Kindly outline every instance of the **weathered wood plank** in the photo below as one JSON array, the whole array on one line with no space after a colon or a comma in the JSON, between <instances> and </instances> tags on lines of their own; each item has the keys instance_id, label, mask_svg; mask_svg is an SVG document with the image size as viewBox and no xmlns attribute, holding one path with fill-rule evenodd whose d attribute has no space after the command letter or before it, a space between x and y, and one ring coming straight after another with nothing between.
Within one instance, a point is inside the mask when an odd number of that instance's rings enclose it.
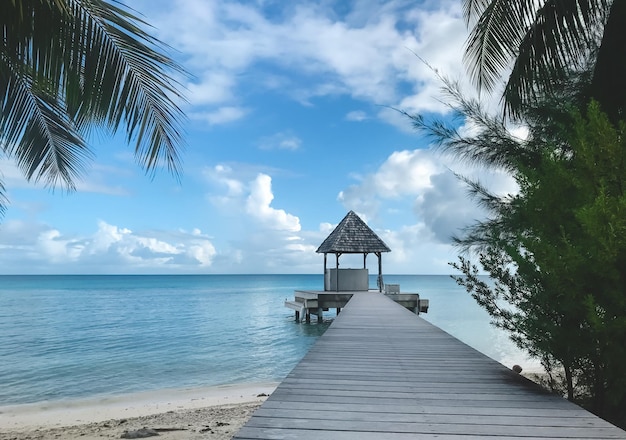
<instances>
[{"instance_id":1,"label":"weathered wood plank","mask_svg":"<svg viewBox=\"0 0 626 440\"><path fill-rule=\"evenodd\" d=\"M380 294L361 293L355 295L327 331L241 430L235 435L235 439L328 439L386 440L421 439L468 440L482 438L553 439L603 439L626 438L626 433L567 401L544 391L531 382L459 341Z\"/></svg>"},{"instance_id":2,"label":"weathered wood plank","mask_svg":"<svg viewBox=\"0 0 626 440\"><path fill-rule=\"evenodd\" d=\"M306 429L312 426L318 426L330 431L375 432L381 433L386 432L422 434L453 435L460 435L469 434L483 436L489 436L502 435L503 426L492 424L487 421L481 424L464 424L459 422L449 423L424 423L420 421L410 422L385 422L377 418L372 421L363 420L359 421L319 419L315 420L299 418L275 418L253 417L247 425L251 428ZM618 438L614 430L608 427L537 426L529 425L524 426L514 425L506 425L507 436L523 438L528 437L555 437L588 439L593 438Z\"/></svg>"},{"instance_id":3,"label":"weathered wood plank","mask_svg":"<svg viewBox=\"0 0 626 440\"><path fill-rule=\"evenodd\" d=\"M427 439L448 440L485 440L486 436L471 434L459 434L455 435L447 434L436 435L430 434L422 434L395 432L375 432L353 431L335 431L317 428L312 426L307 429L293 429L259 428L249 427L246 425L239 431L234 439L247 440L283 440L287 439L310 440L330 439L335 440L423 440ZM524 440L557 440L565 438L561 436L555 437L539 436L541 437L524 437ZM512 435L491 436L487 439L507 439L514 440L519 438ZM608 438L606 437L576 437L590 440L598 438ZM608 437L611 438L624 438L622 437Z\"/></svg>"},{"instance_id":4,"label":"weathered wood plank","mask_svg":"<svg viewBox=\"0 0 626 440\"><path fill-rule=\"evenodd\" d=\"M485 414L440 414L407 412L401 408L391 412L357 411L336 411L307 409L305 413L302 409L288 408L281 408L277 409L263 406L256 411L255 416L261 418L282 418L289 419L304 418L308 420L368 421L377 420L385 422L420 423L439 424L443 423L462 424L485 424ZM586 416L588 417L558 418L537 416L526 416L516 414L491 418L488 423L495 425L518 426L573 427L610 427L609 423L596 417Z\"/></svg>"},{"instance_id":5,"label":"weathered wood plank","mask_svg":"<svg viewBox=\"0 0 626 440\"><path fill-rule=\"evenodd\" d=\"M396 403L392 405L364 404L352 403L347 410L346 405L329 403L322 405L318 405L314 402L291 402L275 400L267 400L261 408L284 410L289 409L297 410L307 413L321 408L325 411L334 412L375 412L379 414L394 413L407 413L417 415L426 414L483 416L501 416L538 417L551 418L563 424L574 418L594 418L602 422L608 423L584 411L572 411L562 408L550 410L549 414L541 408L534 408L520 409L507 407L491 408L486 408L471 406L443 407L417 405Z\"/></svg>"}]
</instances>

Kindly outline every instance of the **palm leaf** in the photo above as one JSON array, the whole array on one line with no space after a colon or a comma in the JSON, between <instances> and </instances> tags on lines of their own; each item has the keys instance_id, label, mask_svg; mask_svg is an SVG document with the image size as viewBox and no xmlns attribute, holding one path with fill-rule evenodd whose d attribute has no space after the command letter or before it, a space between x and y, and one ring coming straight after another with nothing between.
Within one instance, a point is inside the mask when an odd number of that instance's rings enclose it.
<instances>
[{"instance_id":1,"label":"palm leaf","mask_svg":"<svg viewBox=\"0 0 626 440\"><path fill-rule=\"evenodd\" d=\"M512 66L512 70L505 88L504 97L506 109L513 114L517 113L525 99L532 99L538 91L550 91L552 84L563 76L567 70L575 68L592 45L610 4L610 0L544 0L540 2L533 0L466 0L463 7L466 21L477 20L467 41L464 59L472 79L479 89L492 91L500 79L502 72Z\"/></svg>"},{"instance_id":2,"label":"palm leaf","mask_svg":"<svg viewBox=\"0 0 626 440\"><path fill-rule=\"evenodd\" d=\"M504 91L505 112L518 117L526 99L534 99L540 95L544 96L552 94L555 90L554 86L558 84L573 71L580 70L586 60L590 50L595 46L597 33L603 16L602 9L607 3L603 0L582 0L566 2L555 0L549 0L537 12L534 22L521 39L517 56Z\"/></svg>"},{"instance_id":3,"label":"palm leaf","mask_svg":"<svg viewBox=\"0 0 626 440\"><path fill-rule=\"evenodd\" d=\"M179 83L171 79L171 73L185 75L183 69L163 53L167 48L142 29L148 26L121 3L98 0L0 0L2 11L0 19L4 39L0 49L0 146L7 156L14 159L27 178L53 186L60 184L70 189L74 187L74 180L82 174L91 155L84 138L94 128L103 128L113 133L120 128L125 128L128 142L134 142L137 161L151 173L163 162L176 176L180 167L179 150L183 143L181 126L184 116L176 102L182 101Z\"/></svg>"},{"instance_id":4,"label":"palm leaf","mask_svg":"<svg viewBox=\"0 0 626 440\"><path fill-rule=\"evenodd\" d=\"M479 89L492 90L499 79L502 71L509 66L512 58L516 55L517 47L525 29L531 22L533 0L509 0L473 1L469 0L466 4L466 15L469 21L469 13L479 16L468 38L464 57L464 61L468 66L470 76ZM470 2L472 7L467 7Z\"/></svg>"},{"instance_id":5,"label":"palm leaf","mask_svg":"<svg viewBox=\"0 0 626 440\"><path fill-rule=\"evenodd\" d=\"M44 94L40 94L24 81L25 77L7 76L7 72L0 64L0 82L6 86L4 95L0 101L0 144L8 157L13 158L28 180L41 181L52 187L60 185L68 189L73 189L75 179L80 177L91 154L71 121L67 117L63 107L59 107L59 102Z\"/></svg>"},{"instance_id":6,"label":"palm leaf","mask_svg":"<svg viewBox=\"0 0 626 440\"><path fill-rule=\"evenodd\" d=\"M82 124L94 121L105 122L113 131L122 122L126 127L128 141L136 141L135 149L138 161L151 171L163 160L171 171L176 173L179 168L178 148L182 143L182 136L179 128L182 112L172 98L182 99L178 86L166 72L172 70L182 73L182 69L170 59L151 48L159 44L138 26L144 24L127 11L103 1L96 0L84 1L72 2L76 10L72 15L75 29L89 29L91 32L83 32L81 36L93 50L85 55L84 60L86 74L83 94L89 99L83 99L79 102L88 102L90 106L75 107L77 119Z\"/></svg>"},{"instance_id":7,"label":"palm leaf","mask_svg":"<svg viewBox=\"0 0 626 440\"><path fill-rule=\"evenodd\" d=\"M3 183L1 172L0 175L0 216L3 216L6 211L6 207L8 203L8 199L6 195L6 188L4 185L4 181Z\"/></svg>"}]
</instances>

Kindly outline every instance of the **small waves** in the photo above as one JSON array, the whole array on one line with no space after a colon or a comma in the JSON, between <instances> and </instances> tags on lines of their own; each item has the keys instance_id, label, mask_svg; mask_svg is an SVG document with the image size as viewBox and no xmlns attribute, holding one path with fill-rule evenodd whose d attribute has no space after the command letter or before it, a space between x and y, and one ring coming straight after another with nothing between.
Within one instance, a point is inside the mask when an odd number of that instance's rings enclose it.
<instances>
[{"instance_id":1,"label":"small waves","mask_svg":"<svg viewBox=\"0 0 626 440\"><path fill-rule=\"evenodd\" d=\"M293 312L283 306L284 299L293 297L294 290L319 289L323 284L323 277L314 275L263 275L211 276L50 276L0 277L0 405L5 405L122 394L170 388L201 387L227 384L280 381L289 373L328 326L328 322L302 325L294 322ZM496 360L519 363L520 353L506 337L489 326L489 318L453 280L444 276L386 276L386 282L401 284L401 291L419 293L430 300L430 309L425 318Z\"/></svg>"},{"instance_id":2,"label":"small waves","mask_svg":"<svg viewBox=\"0 0 626 440\"><path fill-rule=\"evenodd\" d=\"M8 289L5 282L0 289L0 383L0 405L14 404L171 388L280 380L297 364L321 331L303 332L293 321L291 313L283 307L283 299L312 281L310 276L283 278L272 289L272 280L264 277L101 277L27 277L24 283L15 283Z\"/></svg>"}]
</instances>

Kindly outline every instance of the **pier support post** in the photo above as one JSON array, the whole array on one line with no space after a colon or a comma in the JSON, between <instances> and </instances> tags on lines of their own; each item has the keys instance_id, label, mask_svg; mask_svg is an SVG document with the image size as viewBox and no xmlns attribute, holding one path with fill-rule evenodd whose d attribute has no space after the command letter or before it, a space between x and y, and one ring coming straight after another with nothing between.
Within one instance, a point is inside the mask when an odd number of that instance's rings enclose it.
<instances>
[{"instance_id":1,"label":"pier support post","mask_svg":"<svg viewBox=\"0 0 626 440\"><path fill-rule=\"evenodd\" d=\"M298 322L300 321L300 313L299 311L295 311L295 321Z\"/></svg>"},{"instance_id":2,"label":"pier support post","mask_svg":"<svg viewBox=\"0 0 626 440\"><path fill-rule=\"evenodd\" d=\"M324 321L323 320L323 309L322 307L318 307L317 317L317 321L320 322Z\"/></svg>"}]
</instances>

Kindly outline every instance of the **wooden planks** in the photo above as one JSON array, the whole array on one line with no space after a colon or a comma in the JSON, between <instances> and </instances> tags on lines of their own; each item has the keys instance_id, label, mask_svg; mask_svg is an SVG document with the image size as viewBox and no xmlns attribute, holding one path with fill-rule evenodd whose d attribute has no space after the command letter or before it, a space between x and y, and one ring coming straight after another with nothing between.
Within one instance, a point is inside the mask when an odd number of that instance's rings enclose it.
<instances>
[{"instance_id":1,"label":"wooden planks","mask_svg":"<svg viewBox=\"0 0 626 440\"><path fill-rule=\"evenodd\" d=\"M235 435L234 439L335 439L382 440L424 439L465 440L490 438L533 439L626 439L626 432L561 398L545 392L531 382L445 333L379 293L360 293L354 296L326 332L241 430Z\"/></svg>"}]
</instances>

